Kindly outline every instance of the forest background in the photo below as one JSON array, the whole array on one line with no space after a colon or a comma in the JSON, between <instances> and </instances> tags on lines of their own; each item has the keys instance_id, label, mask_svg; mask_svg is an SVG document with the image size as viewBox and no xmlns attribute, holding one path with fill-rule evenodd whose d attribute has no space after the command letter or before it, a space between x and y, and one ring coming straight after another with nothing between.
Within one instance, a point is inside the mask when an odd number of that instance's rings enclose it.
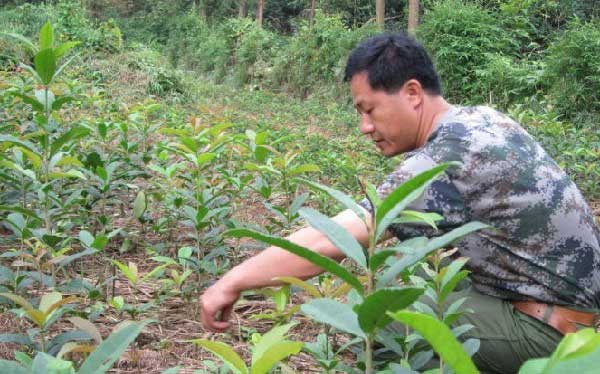
<instances>
[{"instance_id":1,"label":"forest background","mask_svg":"<svg viewBox=\"0 0 600 374\"><path fill-rule=\"evenodd\" d=\"M209 337L198 323L196 296L211 282L260 246L253 242L223 237L229 227L252 226L283 236L301 224L300 208L304 203L331 215L341 208L323 193L310 192L296 177L307 177L362 199L358 176L377 184L399 161L382 158L358 132L358 120L342 75L348 53L361 40L380 31L410 30L429 49L441 77L445 97L456 105L489 105L507 113L532 134L577 183L598 216L600 195L600 9L598 0L350 0L194 0L111 0L5 1L0 2L0 33L22 35L35 41L46 20L52 22L56 43L71 43L68 64L57 81L33 84L26 66L37 63L27 44L13 37L0 37L0 234L0 291L18 294L39 305L42 293L51 290L85 298L79 307L63 312L95 322L104 337L125 315L134 319L159 318L160 324L147 326L135 348L118 360L120 372L157 371L180 365L189 370L206 367L205 353L185 340ZM255 334L290 318L297 310L288 306L301 303L300 295L250 295L237 310L240 317L237 329L225 338L248 358L246 346ZM69 324L56 316L59 324L25 340L33 324L16 314L2 313L1 357L13 361L16 348L27 346L30 353L41 350L34 342L53 342ZM301 373L315 367L315 361L304 352L289 364ZM307 341L320 330L315 325L304 324L291 330ZM41 86L53 88L52 100L39 95ZM37 156L33 143L47 150ZM349 353L340 356L341 361L352 360ZM58 353L64 342L51 347Z\"/></svg>"}]
</instances>

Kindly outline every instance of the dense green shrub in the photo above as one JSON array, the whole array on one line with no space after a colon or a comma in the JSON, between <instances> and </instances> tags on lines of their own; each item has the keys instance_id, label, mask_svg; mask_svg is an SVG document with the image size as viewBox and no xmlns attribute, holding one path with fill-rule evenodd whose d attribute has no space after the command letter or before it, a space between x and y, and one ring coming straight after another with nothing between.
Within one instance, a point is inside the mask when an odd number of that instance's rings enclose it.
<instances>
[{"instance_id":1,"label":"dense green shrub","mask_svg":"<svg viewBox=\"0 0 600 374\"><path fill-rule=\"evenodd\" d=\"M76 40L81 42L84 46L89 47L96 51L117 52L122 49L122 35L120 29L112 19L98 23L90 19L87 15L85 6L78 0L61 0L52 5L44 3L36 4L24 4L15 8L3 9L0 13L0 31L15 33L31 37L35 35L43 23L49 20L55 25L57 34L61 36L61 40Z\"/></svg>"},{"instance_id":2,"label":"dense green shrub","mask_svg":"<svg viewBox=\"0 0 600 374\"><path fill-rule=\"evenodd\" d=\"M271 69L272 61L282 41L285 37L276 34L266 29L258 27L254 22L238 39L237 44L234 50L235 74L235 79L238 84L254 83L265 80Z\"/></svg>"},{"instance_id":3,"label":"dense green shrub","mask_svg":"<svg viewBox=\"0 0 600 374\"><path fill-rule=\"evenodd\" d=\"M89 47L96 51L102 51L112 53L120 51L123 45L121 30L113 20L109 19L98 24L89 18L86 12L85 7L80 0L61 0L56 5L57 28L64 39L71 40L76 40L82 42L84 46Z\"/></svg>"},{"instance_id":4,"label":"dense green shrub","mask_svg":"<svg viewBox=\"0 0 600 374\"><path fill-rule=\"evenodd\" d=\"M0 31L20 34L29 37L36 36L38 31L47 20L56 18L55 9L54 7L46 4L24 4L17 7L6 8L0 9Z\"/></svg>"},{"instance_id":5,"label":"dense green shrub","mask_svg":"<svg viewBox=\"0 0 600 374\"><path fill-rule=\"evenodd\" d=\"M205 40L210 32L208 25L204 22L195 14L188 12L178 18L169 27L169 33L167 41L165 45L165 53L174 65L194 69L198 67L199 63L197 56L199 40Z\"/></svg>"},{"instance_id":6,"label":"dense green shrub","mask_svg":"<svg viewBox=\"0 0 600 374\"><path fill-rule=\"evenodd\" d=\"M505 111L511 105L517 103L521 103L540 92L542 84L542 78L544 70L544 65L542 61L532 60L519 60L513 57L508 56L498 53L486 55L486 65L475 70L476 78L482 94L487 93L487 102Z\"/></svg>"},{"instance_id":7,"label":"dense green shrub","mask_svg":"<svg viewBox=\"0 0 600 374\"><path fill-rule=\"evenodd\" d=\"M279 52L274 61L273 74L271 75L272 85L285 87L288 91L305 96L314 86L339 86L347 57L351 49L355 47L358 42L368 36L375 34L377 30L374 25L351 30L347 28L339 16L327 16L317 12L313 25L306 22L301 22L299 30Z\"/></svg>"},{"instance_id":8,"label":"dense green shrub","mask_svg":"<svg viewBox=\"0 0 600 374\"><path fill-rule=\"evenodd\" d=\"M547 66L545 77L550 88L550 99L560 113L578 122L586 117L591 117L600 113L600 23L596 22L583 23L575 18L569 25L567 30L549 46L546 61Z\"/></svg>"},{"instance_id":9,"label":"dense green shrub","mask_svg":"<svg viewBox=\"0 0 600 374\"><path fill-rule=\"evenodd\" d=\"M509 56L516 54L518 44L501 28L500 23L496 17L488 11L476 5L468 4L458 0L446 0L438 3L429 11L425 13L422 23L417 32L419 38L431 52L442 80L445 95L454 102L469 103L480 103L486 101L489 94L487 82L482 85L478 80L476 70L488 67L490 54L499 54Z\"/></svg>"}]
</instances>

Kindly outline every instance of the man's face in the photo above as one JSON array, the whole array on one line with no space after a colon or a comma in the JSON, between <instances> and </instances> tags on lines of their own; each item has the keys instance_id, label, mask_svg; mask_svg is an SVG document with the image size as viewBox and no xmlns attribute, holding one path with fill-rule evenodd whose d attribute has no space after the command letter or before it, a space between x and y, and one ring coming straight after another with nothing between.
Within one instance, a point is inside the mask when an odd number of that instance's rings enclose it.
<instances>
[{"instance_id":1,"label":"man's face","mask_svg":"<svg viewBox=\"0 0 600 374\"><path fill-rule=\"evenodd\" d=\"M354 104L360 116L360 131L374 141L376 145L385 156L389 157L415 149L418 130L419 119L417 107L421 100L411 87L410 80L395 93L389 94L382 90L373 90L368 82L367 72L363 72L353 76L350 82L350 87Z\"/></svg>"}]
</instances>

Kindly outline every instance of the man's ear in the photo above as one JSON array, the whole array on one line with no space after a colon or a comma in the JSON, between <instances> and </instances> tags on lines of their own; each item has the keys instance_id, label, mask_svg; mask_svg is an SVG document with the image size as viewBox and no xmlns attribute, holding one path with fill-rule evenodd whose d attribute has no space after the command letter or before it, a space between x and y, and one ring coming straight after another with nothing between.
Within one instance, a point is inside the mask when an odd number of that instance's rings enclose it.
<instances>
[{"instance_id":1,"label":"man's ear","mask_svg":"<svg viewBox=\"0 0 600 374\"><path fill-rule=\"evenodd\" d=\"M416 109L422 103L423 99L424 91L422 86L418 80L414 79L411 79L404 83L403 87L403 91L405 94L410 104Z\"/></svg>"}]
</instances>

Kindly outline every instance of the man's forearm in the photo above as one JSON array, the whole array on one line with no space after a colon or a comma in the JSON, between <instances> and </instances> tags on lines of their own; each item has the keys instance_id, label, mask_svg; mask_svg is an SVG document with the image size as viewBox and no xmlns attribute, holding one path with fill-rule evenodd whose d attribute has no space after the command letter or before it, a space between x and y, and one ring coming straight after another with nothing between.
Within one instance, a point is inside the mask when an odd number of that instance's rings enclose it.
<instances>
[{"instance_id":1,"label":"man's forearm","mask_svg":"<svg viewBox=\"0 0 600 374\"><path fill-rule=\"evenodd\" d=\"M248 259L228 272L219 282L235 290L241 291L282 284L272 279L279 276L291 276L306 280L323 272L321 268L302 258L280 248L270 247L255 256ZM344 258L344 254L331 243L325 236L315 229L308 227L297 231L288 238L288 240L328 257L338 261ZM346 229L360 242L364 244L367 239L367 231L365 226L359 218L349 211L344 211L334 218L336 222Z\"/></svg>"},{"instance_id":2,"label":"man's forearm","mask_svg":"<svg viewBox=\"0 0 600 374\"><path fill-rule=\"evenodd\" d=\"M323 272L321 268L296 255L277 247L269 247L258 254L248 259L239 265L231 269L221 280L237 291L280 285L273 278L280 276L291 276L306 280ZM337 260L341 260L344 254L330 244L329 241L321 234L311 227L301 229L287 239L304 246L314 251ZM310 246L302 240L294 240L294 237L304 239L313 239Z\"/></svg>"}]
</instances>

